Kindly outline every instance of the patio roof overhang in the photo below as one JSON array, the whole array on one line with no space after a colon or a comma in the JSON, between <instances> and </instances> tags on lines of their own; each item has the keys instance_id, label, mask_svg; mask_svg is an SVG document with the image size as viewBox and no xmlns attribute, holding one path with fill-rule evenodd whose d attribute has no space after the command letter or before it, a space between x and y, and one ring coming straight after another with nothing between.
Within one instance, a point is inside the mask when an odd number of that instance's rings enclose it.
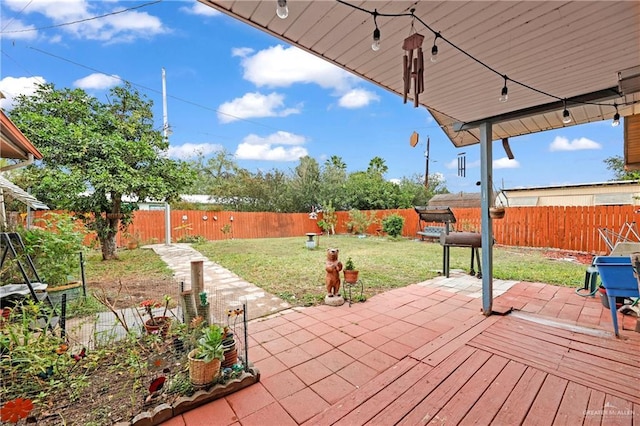
<instances>
[{"instance_id":1,"label":"patio roof overhang","mask_svg":"<svg viewBox=\"0 0 640 426\"><path fill-rule=\"evenodd\" d=\"M387 17L383 14L410 14L414 8L414 30L425 37L422 47L425 53L424 92L419 96L418 105L426 107L456 148L481 142L479 123L490 122L492 126L491 139L496 140L579 124L612 119L617 105L621 117L640 113L640 78L640 6L635 1L353 1L354 8L337 1L288 1L289 17L281 19L276 16L276 1L231 1L199 0L208 5L332 63L364 79L401 96L404 88L402 71L403 41L411 32L412 16ZM379 15L376 21L381 33L381 49L375 53L370 47L375 26L371 13L375 10ZM435 36L431 30L439 33L437 63L430 63L429 58ZM504 76L508 77L508 102L498 102L504 83ZM573 120L567 124L563 122L564 103ZM634 84L619 84L620 72L627 82L634 80Z\"/></svg>"},{"instance_id":2,"label":"patio roof overhang","mask_svg":"<svg viewBox=\"0 0 640 426\"><path fill-rule=\"evenodd\" d=\"M35 159L43 159L42 155L38 150L24 135L6 115L4 111L0 110L0 158L25 160L29 160L31 156Z\"/></svg>"}]
</instances>

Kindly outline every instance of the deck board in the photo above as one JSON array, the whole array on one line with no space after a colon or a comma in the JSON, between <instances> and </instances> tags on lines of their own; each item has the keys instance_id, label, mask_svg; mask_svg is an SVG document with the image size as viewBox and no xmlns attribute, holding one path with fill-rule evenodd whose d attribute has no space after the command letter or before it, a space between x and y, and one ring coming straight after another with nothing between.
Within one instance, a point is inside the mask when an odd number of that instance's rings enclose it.
<instances>
[{"instance_id":1,"label":"deck board","mask_svg":"<svg viewBox=\"0 0 640 426\"><path fill-rule=\"evenodd\" d=\"M500 410L494 418L493 423L497 425L518 425L522 423L526 416L547 374L534 368L528 367L512 391Z\"/></svg>"},{"instance_id":2,"label":"deck board","mask_svg":"<svg viewBox=\"0 0 640 426\"><path fill-rule=\"evenodd\" d=\"M434 390L462 364L477 351L473 348L465 346L453 354L439 365L438 368L432 370L396 400L392 402L366 424L374 426L395 424L401 420L405 413L409 412L418 404L430 393Z\"/></svg>"},{"instance_id":3,"label":"deck board","mask_svg":"<svg viewBox=\"0 0 640 426\"><path fill-rule=\"evenodd\" d=\"M605 393L600 391L595 390L591 390L588 401L587 410L585 414L583 426L601 426L605 397Z\"/></svg>"},{"instance_id":4,"label":"deck board","mask_svg":"<svg viewBox=\"0 0 640 426\"><path fill-rule=\"evenodd\" d=\"M640 403L640 380L634 379L640 376L640 370L634 365L639 356L633 357L628 354L628 346L621 346L615 342L611 342L611 348L600 347L599 353L607 356L600 358L587 352L570 349L573 345L571 339L575 334L583 341L593 339L596 347L602 343L602 338L595 336L587 336L567 330L558 330L554 328L513 318L509 319L505 318L505 322L490 328L470 341L468 345L516 360L568 380L572 380L588 387L628 399L635 403ZM616 351L626 347L626 353ZM547 335L546 331L553 332L553 336ZM625 357L624 363L616 361ZM521 332L526 328L526 333Z\"/></svg>"},{"instance_id":5,"label":"deck board","mask_svg":"<svg viewBox=\"0 0 640 426\"><path fill-rule=\"evenodd\" d=\"M399 371L384 373L308 421L305 425L413 425L417 424L502 425L613 425L640 426L640 400L640 338L634 335L616 339L600 331L564 325L557 321L541 323L520 317L500 316L484 317L479 315L464 321L412 352L398 363Z\"/></svg>"},{"instance_id":6,"label":"deck board","mask_svg":"<svg viewBox=\"0 0 640 426\"><path fill-rule=\"evenodd\" d=\"M466 414L470 410L499 375L508 363L510 361L503 357L492 355L462 387L435 415L430 423L434 423L459 424ZM501 403L501 402L490 399L483 409L490 409L487 405Z\"/></svg>"},{"instance_id":7,"label":"deck board","mask_svg":"<svg viewBox=\"0 0 640 426\"><path fill-rule=\"evenodd\" d=\"M525 426L551 425L563 397L564 391L569 382L566 380L550 374L546 376L545 380L528 412L523 424Z\"/></svg>"},{"instance_id":8,"label":"deck board","mask_svg":"<svg viewBox=\"0 0 640 426\"><path fill-rule=\"evenodd\" d=\"M460 426L477 425L486 425L491 423L493 419L509 396L515 386L522 376L527 367L523 364L510 360L509 359L508 363L483 394L471 407L464 418L460 422Z\"/></svg>"},{"instance_id":9,"label":"deck board","mask_svg":"<svg viewBox=\"0 0 640 426\"><path fill-rule=\"evenodd\" d=\"M582 423L589 404L589 389L585 386L570 381L567 386L554 420L554 425L563 426L571 426Z\"/></svg>"},{"instance_id":10,"label":"deck board","mask_svg":"<svg viewBox=\"0 0 640 426\"><path fill-rule=\"evenodd\" d=\"M353 392L333 406L307 421L304 425L318 425L320 426L331 425L347 415L353 410L358 408L363 403L386 387L390 385L397 379L415 367L420 362L408 357L406 357L399 361L395 368L390 368L380 375L376 377L360 388L359 387L358 392Z\"/></svg>"},{"instance_id":11,"label":"deck board","mask_svg":"<svg viewBox=\"0 0 640 426\"><path fill-rule=\"evenodd\" d=\"M425 376L425 375L434 368L423 363L418 363L417 365L392 383L385 387L379 392L363 403L359 405L358 409L352 411L334 424L347 426L354 425L362 425L376 415L392 402L399 398L408 389L412 389L418 380Z\"/></svg>"},{"instance_id":12,"label":"deck board","mask_svg":"<svg viewBox=\"0 0 640 426\"><path fill-rule=\"evenodd\" d=\"M486 363L491 356L490 353L483 351L476 351L458 368L454 371L431 392L404 417L397 425L404 426L429 423L432 419L439 423L447 423L447 419L441 418L437 415L438 411L452 399L478 370ZM414 392L419 392L417 388Z\"/></svg>"}]
</instances>

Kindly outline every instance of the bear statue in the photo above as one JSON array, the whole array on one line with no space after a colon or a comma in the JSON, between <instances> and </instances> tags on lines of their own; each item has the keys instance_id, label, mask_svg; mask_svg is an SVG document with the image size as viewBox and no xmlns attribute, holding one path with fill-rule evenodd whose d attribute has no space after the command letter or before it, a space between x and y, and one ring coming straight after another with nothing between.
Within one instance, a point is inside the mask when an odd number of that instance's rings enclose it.
<instances>
[{"instance_id":1,"label":"bear statue","mask_svg":"<svg viewBox=\"0 0 640 426\"><path fill-rule=\"evenodd\" d=\"M329 248L327 251L327 257L325 265L326 275L326 288L328 297L332 297L339 294L340 284L340 272L343 267L342 263L338 260L338 256L339 250L334 248Z\"/></svg>"}]
</instances>

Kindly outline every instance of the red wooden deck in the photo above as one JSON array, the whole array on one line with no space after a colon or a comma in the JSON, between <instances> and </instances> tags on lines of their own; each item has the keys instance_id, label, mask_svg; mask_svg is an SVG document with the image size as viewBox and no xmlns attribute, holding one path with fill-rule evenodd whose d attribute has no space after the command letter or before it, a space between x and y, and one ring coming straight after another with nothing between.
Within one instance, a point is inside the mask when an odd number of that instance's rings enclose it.
<instances>
[{"instance_id":1,"label":"red wooden deck","mask_svg":"<svg viewBox=\"0 0 640 426\"><path fill-rule=\"evenodd\" d=\"M266 425L393 425L434 424L635 425L640 424L640 333L634 332L635 318L623 317L620 339L614 337L609 310L604 309L599 300L576 295L573 289L534 283L518 283L495 301L497 305L510 305L518 309L513 315L484 317L480 312L480 300L420 285L394 290L363 303L335 308L322 306L295 311L256 323L250 328L253 341L250 356L262 373L261 382L246 389L170 420L166 425L212 425L217 424Z\"/></svg>"}]
</instances>

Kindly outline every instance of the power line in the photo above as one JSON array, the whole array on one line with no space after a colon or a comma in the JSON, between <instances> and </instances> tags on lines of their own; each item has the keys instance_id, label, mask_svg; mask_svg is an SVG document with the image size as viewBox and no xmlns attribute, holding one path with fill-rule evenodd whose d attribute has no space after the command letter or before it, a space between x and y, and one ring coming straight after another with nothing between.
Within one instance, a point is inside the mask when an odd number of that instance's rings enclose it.
<instances>
[{"instance_id":1,"label":"power line","mask_svg":"<svg viewBox=\"0 0 640 426\"><path fill-rule=\"evenodd\" d=\"M31 0L27 3L26 3L24 7L13 17L6 23L2 29L3 30L7 27L14 21L16 17L18 17L23 13L26 8L30 6L33 1L34 0Z\"/></svg>"},{"instance_id":2,"label":"power line","mask_svg":"<svg viewBox=\"0 0 640 426\"><path fill-rule=\"evenodd\" d=\"M63 57L43 50L35 47L30 46L29 48L35 51L55 58L89 70L95 72L106 75L145 90L159 94L163 94L160 90L154 89L108 73L72 60ZM171 95L168 95L169 98L194 106L200 108L233 118L237 120L268 128L274 130L279 130L278 128L227 113L186 99Z\"/></svg>"},{"instance_id":3,"label":"power line","mask_svg":"<svg viewBox=\"0 0 640 426\"><path fill-rule=\"evenodd\" d=\"M157 0L155 1L136 6L108 13L79 20L58 24L49 26L8 31L0 31L0 34L7 34L29 32L55 28L72 25L84 22L100 19L102 18L119 14L138 9L156 4L161 2L164 0ZM20 11L21 13L27 6ZM8 24L4 27L8 26Z\"/></svg>"}]
</instances>

